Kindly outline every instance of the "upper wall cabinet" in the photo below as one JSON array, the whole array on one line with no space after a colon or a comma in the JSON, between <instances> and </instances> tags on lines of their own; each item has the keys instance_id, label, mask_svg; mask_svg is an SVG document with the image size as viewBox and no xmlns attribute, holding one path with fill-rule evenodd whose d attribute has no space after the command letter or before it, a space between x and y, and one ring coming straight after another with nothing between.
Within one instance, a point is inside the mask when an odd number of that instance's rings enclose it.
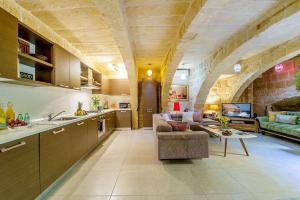
<instances>
[{"instance_id":1,"label":"upper wall cabinet","mask_svg":"<svg viewBox=\"0 0 300 200\"><path fill-rule=\"evenodd\" d=\"M55 85L66 88L79 89L80 89L80 60L76 57L61 47L55 44L54 49L54 56L55 76Z\"/></svg>"},{"instance_id":2,"label":"upper wall cabinet","mask_svg":"<svg viewBox=\"0 0 300 200\"><path fill-rule=\"evenodd\" d=\"M39 83L46 84L53 84L53 72L54 70L52 62L53 61L52 50L53 44L42 36L38 34L25 25L19 23L18 28L18 55L19 65L18 69L19 73L18 75L18 79L25 82Z\"/></svg>"},{"instance_id":3,"label":"upper wall cabinet","mask_svg":"<svg viewBox=\"0 0 300 200\"><path fill-rule=\"evenodd\" d=\"M2 9L0 9L0 64L0 77L3 77L13 79L17 78L17 59L18 39L18 22L17 18L13 17L13 16Z\"/></svg>"},{"instance_id":4,"label":"upper wall cabinet","mask_svg":"<svg viewBox=\"0 0 300 200\"><path fill-rule=\"evenodd\" d=\"M109 91L110 95L130 95L130 91L129 80L127 79L110 79L109 82Z\"/></svg>"}]
</instances>

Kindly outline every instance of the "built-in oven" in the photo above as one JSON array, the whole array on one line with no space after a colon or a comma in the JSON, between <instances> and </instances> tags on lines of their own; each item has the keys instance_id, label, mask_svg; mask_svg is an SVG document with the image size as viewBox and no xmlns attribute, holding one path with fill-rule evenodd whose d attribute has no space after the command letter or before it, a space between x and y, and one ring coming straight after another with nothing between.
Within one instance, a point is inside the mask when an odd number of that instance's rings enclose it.
<instances>
[{"instance_id":1,"label":"built-in oven","mask_svg":"<svg viewBox=\"0 0 300 200\"><path fill-rule=\"evenodd\" d=\"M98 125L98 138L101 138L105 133L105 115L101 115L99 116Z\"/></svg>"}]
</instances>

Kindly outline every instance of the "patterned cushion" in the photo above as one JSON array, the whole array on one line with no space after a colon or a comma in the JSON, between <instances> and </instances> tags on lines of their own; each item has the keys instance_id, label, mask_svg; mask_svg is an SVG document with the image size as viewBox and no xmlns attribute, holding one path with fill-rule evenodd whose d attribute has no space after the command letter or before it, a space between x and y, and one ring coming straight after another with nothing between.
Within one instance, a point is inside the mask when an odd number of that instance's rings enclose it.
<instances>
[{"instance_id":1,"label":"patterned cushion","mask_svg":"<svg viewBox=\"0 0 300 200\"><path fill-rule=\"evenodd\" d=\"M271 122L275 122L276 120L276 115L279 114L285 115L286 113L286 111L275 111L277 112L273 111L269 111L268 114L270 123Z\"/></svg>"},{"instance_id":2,"label":"patterned cushion","mask_svg":"<svg viewBox=\"0 0 300 200\"><path fill-rule=\"evenodd\" d=\"M193 115L193 121L196 122L201 122L203 117L203 115L202 111L195 111Z\"/></svg>"},{"instance_id":3,"label":"patterned cushion","mask_svg":"<svg viewBox=\"0 0 300 200\"><path fill-rule=\"evenodd\" d=\"M295 125L296 124L297 116L291 115L285 115L277 114L276 117L276 122L282 123Z\"/></svg>"},{"instance_id":4,"label":"patterned cushion","mask_svg":"<svg viewBox=\"0 0 300 200\"><path fill-rule=\"evenodd\" d=\"M287 111L286 114L287 115L292 115L296 116L294 115L298 116L296 121L297 122L295 123L300 125L300 112Z\"/></svg>"},{"instance_id":5,"label":"patterned cushion","mask_svg":"<svg viewBox=\"0 0 300 200\"><path fill-rule=\"evenodd\" d=\"M162 119L159 120L157 120L157 124L156 131L159 132L171 132L173 131L172 126L171 126L167 123L168 122Z\"/></svg>"},{"instance_id":6,"label":"patterned cushion","mask_svg":"<svg viewBox=\"0 0 300 200\"><path fill-rule=\"evenodd\" d=\"M188 128L188 123L186 122L168 121L168 125L169 123L172 127L173 131L186 131Z\"/></svg>"}]
</instances>

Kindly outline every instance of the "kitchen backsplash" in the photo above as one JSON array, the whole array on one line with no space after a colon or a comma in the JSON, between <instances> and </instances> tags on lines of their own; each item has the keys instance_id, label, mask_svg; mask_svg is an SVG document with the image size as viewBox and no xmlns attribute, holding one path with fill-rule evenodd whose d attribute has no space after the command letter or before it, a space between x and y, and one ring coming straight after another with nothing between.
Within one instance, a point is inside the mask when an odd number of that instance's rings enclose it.
<instances>
[{"instance_id":1,"label":"kitchen backsplash","mask_svg":"<svg viewBox=\"0 0 300 200\"><path fill-rule=\"evenodd\" d=\"M55 113L64 110L68 113L74 113L77 107L78 101L83 102L83 108L86 110L90 110L90 102L92 95L90 91L78 91L60 88L50 87L34 87L18 85L2 83L0 83L0 102L6 109L6 105L9 101L13 103L16 114L20 113L24 113L28 112L32 119L44 118L48 116L49 113ZM130 102L130 96L116 96L102 95L98 95L102 101L107 100L110 106L111 102L116 102L118 106L118 102Z\"/></svg>"}]
</instances>

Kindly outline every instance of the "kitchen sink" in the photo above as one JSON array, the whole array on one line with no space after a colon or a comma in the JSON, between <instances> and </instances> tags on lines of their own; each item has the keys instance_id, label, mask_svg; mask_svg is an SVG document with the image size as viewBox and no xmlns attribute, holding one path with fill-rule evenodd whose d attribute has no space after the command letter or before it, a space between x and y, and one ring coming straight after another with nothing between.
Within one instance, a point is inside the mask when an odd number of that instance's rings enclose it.
<instances>
[{"instance_id":1,"label":"kitchen sink","mask_svg":"<svg viewBox=\"0 0 300 200\"><path fill-rule=\"evenodd\" d=\"M59 117L61 118L57 118L51 121L67 121L76 119L79 117Z\"/></svg>"}]
</instances>

